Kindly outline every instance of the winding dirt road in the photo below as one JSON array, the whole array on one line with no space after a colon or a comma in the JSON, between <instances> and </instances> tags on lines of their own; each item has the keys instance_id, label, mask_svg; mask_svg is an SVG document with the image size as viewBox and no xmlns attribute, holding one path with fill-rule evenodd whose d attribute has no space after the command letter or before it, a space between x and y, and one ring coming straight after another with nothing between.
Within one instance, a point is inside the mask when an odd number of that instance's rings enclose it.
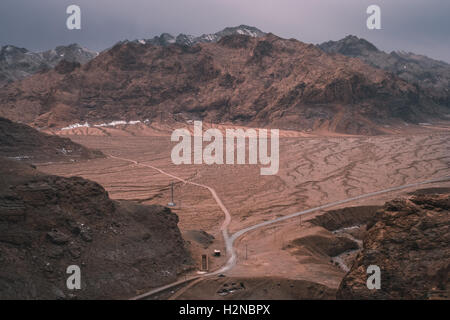
<instances>
[{"instance_id":1,"label":"winding dirt road","mask_svg":"<svg viewBox=\"0 0 450 320\"><path fill-rule=\"evenodd\" d=\"M108 155L109 157L120 160L125 161L141 166L150 168L155 170L159 172L164 175L168 176L185 184L188 184L207 189L211 194L225 215L225 218L220 229L221 229L226 245L227 255L233 256L235 254L232 249L228 245L229 240L230 238L228 234L228 227L231 221L231 216L228 210L223 203L219 197L214 189L208 186L201 184L189 181L179 177L166 172L163 170L158 168L151 165L140 163L134 160L130 159L123 158L111 155Z\"/></svg>"}]
</instances>

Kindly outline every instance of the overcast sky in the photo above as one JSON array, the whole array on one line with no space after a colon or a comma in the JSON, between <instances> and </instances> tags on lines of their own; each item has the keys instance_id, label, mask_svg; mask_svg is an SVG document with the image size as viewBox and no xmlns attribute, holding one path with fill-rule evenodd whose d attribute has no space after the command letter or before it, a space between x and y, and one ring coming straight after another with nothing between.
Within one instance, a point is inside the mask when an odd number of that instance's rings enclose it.
<instances>
[{"instance_id":1,"label":"overcast sky","mask_svg":"<svg viewBox=\"0 0 450 320\"><path fill-rule=\"evenodd\" d=\"M151 38L164 32L168 32L174 35L185 33L197 35L219 31L225 27L243 24L251 25L285 38L295 38L303 42L318 43L329 40L338 40L350 34L365 38L384 51L401 50L410 51L450 62L450 0L198 0L0 0L0 45L10 44L27 48L31 50L45 50L59 45L77 42L84 46L98 51L109 47L118 41L126 39ZM366 9L371 3L381 6L382 30L368 30L366 26ZM66 7L74 3L81 7L81 30L67 30L66 25Z\"/></svg>"}]
</instances>

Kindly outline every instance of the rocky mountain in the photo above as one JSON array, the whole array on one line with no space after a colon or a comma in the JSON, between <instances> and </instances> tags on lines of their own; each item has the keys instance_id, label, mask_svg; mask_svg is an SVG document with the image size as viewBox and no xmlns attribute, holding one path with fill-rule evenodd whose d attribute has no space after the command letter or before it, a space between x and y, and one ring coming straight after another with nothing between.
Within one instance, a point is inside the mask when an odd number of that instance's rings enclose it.
<instances>
[{"instance_id":1,"label":"rocky mountain","mask_svg":"<svg viewBox=\"0 0 450 320\"><path fill-rule=\"evenodd\" d=\"M367 231L364 239L362 252L358 255L350 271L343 280L336 296L341 299L449 299L450 295L449 273L450 269L450 196L448 192L441 194L418 193L408 198L397 199L387 203L375 216L374 220L367 226ZM366 270L371 265L376 265L380 267L381 273L381 290L369 290L366 285L368 276Z\"/></svg>"},{"instance_id":2,"label":"rocky mountain","mask_svg":"<svg viewBox=\"0 0 450 320\"><path fill-rule=\"evenodd\" d=\"M18 121L22 121L40 127L59 127L87 121L91 123L102 123L117 120L135 120L182 121L200 119L217 123L230 122L237 124L303 130L325 130L349 133L375 134L383 131L383 125L407 122L423 122L449 113L448 108L440 106L414 85L390 73L367 65L360 60L338 55L329 55L315 46L292 39L286 40L271 34L255 37L228 30L232 34L223 36L216 42L202 42L189 46L177 44L159 45L139 41L119 43L84 65L67 64L44 73L38 74L0 89L0 115ZM172 41L168 36L164 36L165 42Z\"/></svg>"},{"instance_id":3,"label":"rocky mountain","mask_svg":"<svg viewBox=\"0 0 450 320\"><path fill-rule=\"evenodd\" d=\"M216 33L210 34L204 34L200 36L196 37L191 35L180 34L176 37L164 32L161 36L157 36L151 39L146 39L136 40L134 41L143 44L149 44L166 46L174 43L185 46L192 46L199 43L213 43L217 42L225 36L234 35L245 35L253 37L262 37L267 34L257 28L245 25L241 25L236 27L229 27L222 30Z\"/></svg>"},{"instance_id":4,"label":"rocky mountain","mask_svg":"<svg viewBox=\"0 0 450 320\"><path fill-rule=\"evenodd\" d=\"M74 62L83 64L89 61L95 57L97 53L81 47L77 44L72 44L67 46L59 46L52 50L41 52L33 52L23 48L19 48L11 45L7 45L0 48L0 86L1 86L14 81L23 79L33 74L45 71L55 67L60 61L65 60L69 62Z\"/></svg>"},{"instance_id":5,"label":"rocky mountain","mask_svg":"<svg viewBox=\"0 0 450 320\"><path fill-rule=\"evenodd\" d=\"M351 57L358 58L370 65L387 71L411 83L416 84L425 92L434 98L438 103L450 106L450 64L421 55L399 51L395 51L387 53L378 49L371 43L363 39L350 35L338 41L330 41L320 44L319 47L327 53L339 53Z\"/></svg>"},{"instance_id":6,"label":"rocky mountain","mask_svg":"<svg viewBox=\"0 0 450 320\"><path fill-rule=\"evenodd\" d=\"M70 62L76 62L82 64L84 64L88 62L98 55L98 53L94 51L84 48L77 44L71 44L67 46L57 46L55 49L46 51L40 53L44 60L53 67L57 65L60 61L64 60Z\"/></svg>"},{"instance_id":7,"label":"rocky mountain","mask_svg":"<svg viewBox=\"0 0 450 320\"><path fill-rule=\"evenodd\" d=\"M105 157L100 151L91 150L72 141L70 139L42 133L24 124L16 123L4 118L0 118L0 156L33 163L51 161L73 161Z\"/></svg>"},{"instance_id":8,"label":"rocky mountain","mask_svg":"<svg viewBox=\"0 0 450 320\"><path fill-rule=\"evenodd\" d=\"M99 184L78 177L66 178L44 174L25 164L0 157L0 299L117 299L131 298L143 290L169 283L175 281L178 272L190 267L192 261L177 226L178 217L167 208L156 206L146 206L131 202L120 202L112 201L105 190ZM70 265L77 265L81 271L81 290L67 290L66 281L70 275L65 272Z\"/></svg>"}]
</instances>

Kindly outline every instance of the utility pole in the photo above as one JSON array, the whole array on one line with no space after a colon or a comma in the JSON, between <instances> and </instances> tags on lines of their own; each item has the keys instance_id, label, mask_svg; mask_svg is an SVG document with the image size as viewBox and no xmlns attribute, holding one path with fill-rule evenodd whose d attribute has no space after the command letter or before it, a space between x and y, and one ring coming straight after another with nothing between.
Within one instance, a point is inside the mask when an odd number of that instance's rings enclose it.
<instances>
[{"instance_id":1,"label":"utility pole","mask_svg":"<svg viewBox=\"0 0 450 320\"><path fill-rule=\"evenodd\" d=\"M174 185L172 181L171 186L171 202L169 203L168 204L169 207L174 207L177 205L174 202Z\"/></svg>"}]
</instances>

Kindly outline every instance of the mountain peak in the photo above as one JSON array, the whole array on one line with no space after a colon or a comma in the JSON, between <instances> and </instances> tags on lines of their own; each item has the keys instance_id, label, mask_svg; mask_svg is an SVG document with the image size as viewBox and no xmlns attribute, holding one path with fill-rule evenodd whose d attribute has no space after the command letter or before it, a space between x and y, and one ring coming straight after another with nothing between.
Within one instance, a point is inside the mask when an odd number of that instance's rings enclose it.
<instances>
[{"instance_id":1,"label":"mountain peak","mask_svg":"<svg viewBox=\"0 0 450 320\"><path fill-rule=\"evenodd\" d=\"M319 45L321 49L329 53L338 53L349 56L356 56L363 55L369 52L378 52L377 47L368 41L362 38L358 38L357 36L353 35L349 35L344 38L340 40L336 41L331 41L325 42Z\"/></svg>"},{"instance_id":2,"label":"mountain peak","mask_svg":"<svg viewBox=\"0 0 450 320\"><path fill-rule=\"evenodd\" d=\"M82 64L86 63L98 55L98 53L87 49L83 47L76 43L71 43L73 44L57 46L55 49L46 51L40 53L40 56L43 58L44 62L50 65L50 67L55 67L61 60L65 60L69 62L77 62Z\"/></svg>"},{"instance_id":3,"label":"mountain peak","mask_svg":"<svg viewBox=\"0 0 450 320\"><path fill-rule=\"evenodd\" d=\"M246 35L253 37L260 37L265 36L265 33L258 29L258 28L246 25L239 25L241 26L233 27L228 27L216 33L216 35L223 37L223 36L235 34Z\"/></svg>"},{"instance_id":4,"label":"mountain peak","mask_svg":"<svg viewBox=\"0 0 450 320\"><path fill-rule=\"evenodd\" d=\"M24 54L30 51L26 50L28 49L18 47L11 45L6 45L1 47L0 48L0 59L5 58L3 57L8 56L16 54Z\"/></svg>"}]
</instances>

